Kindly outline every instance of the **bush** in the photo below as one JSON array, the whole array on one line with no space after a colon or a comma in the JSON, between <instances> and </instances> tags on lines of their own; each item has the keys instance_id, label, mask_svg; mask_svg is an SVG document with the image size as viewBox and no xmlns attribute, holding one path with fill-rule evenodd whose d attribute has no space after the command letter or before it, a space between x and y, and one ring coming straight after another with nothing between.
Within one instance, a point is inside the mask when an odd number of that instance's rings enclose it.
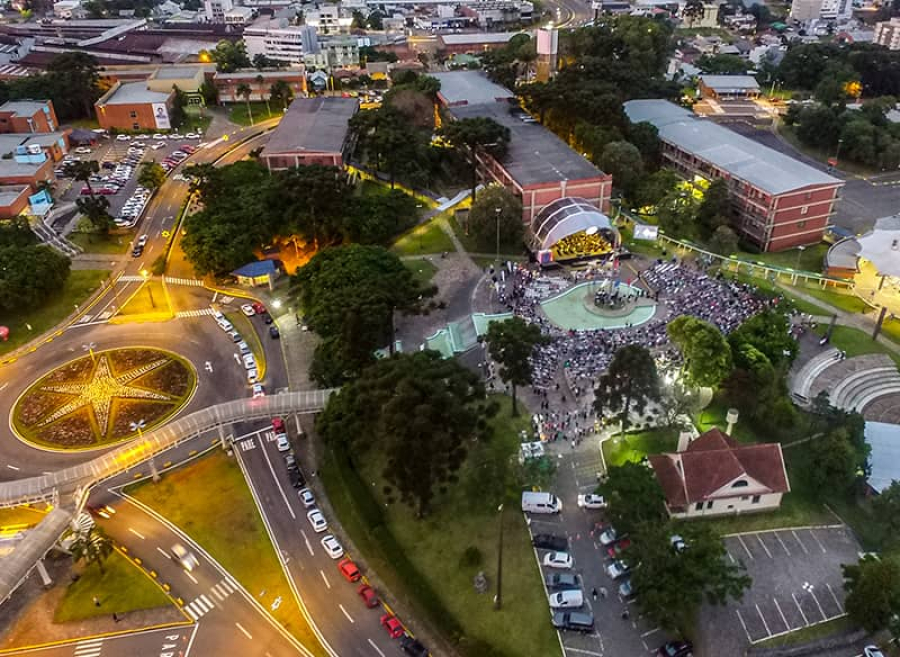
<instances>
[{"instance_id":1,"label":"bush","mask_svg":"<svg viewBox=\"0 0 900 657\"><path fill-rule=\"evenodd\" d=\"M480 550L475 546L468 546L460 557L459 564L461 568L476 568L483 563L483 556Z\"/></svg>"},{"instance_id":2,"label":"bush","mask_svg":"<svg viewBox=\"0 0 900 657\"><path fill-rule=\"evenodd\" d=\"M159 255L153 262L151 266L151 271L153 275L162 275L165 273L166 265L166 255Z\"/></svg>"}]
</instances>

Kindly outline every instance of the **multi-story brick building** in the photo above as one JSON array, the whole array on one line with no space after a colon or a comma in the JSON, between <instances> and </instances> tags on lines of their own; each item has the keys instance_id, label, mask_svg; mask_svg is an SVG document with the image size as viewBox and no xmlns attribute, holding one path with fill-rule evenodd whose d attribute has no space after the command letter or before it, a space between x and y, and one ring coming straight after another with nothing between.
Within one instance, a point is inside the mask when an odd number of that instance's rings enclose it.
<instances>
[{"instance_id":1,"label":"multi-story brick building","mask_svg":"<svg viewBox=\"0 0 900 657\"><path fill-rule=\"evenodd\" d=\"M53 105L52 100L18 100L6 102L0 107L0 133L47 133L56 131L59 125Z\"/></svg>"},{"instance_id":2,"label":"multi-story brick building","mask_svg":"<svg viewBox=\"0 0 900 657\"><path fill-rule=\"evenodd\" d=\"M523 221L529 224L542 209L554 201L566 197L579 197L585 199L602 211L608 211L613 177L603 172L544 127L522 113L512 114L510 100L514 97L508 90L490 81L480 72L461 71L432 74L442 82L439 98L455 119L489 117L510 130L510 141L506 153L500 162L485 152L478 153L479 171L483 181L502 184L521 198L523 206Z\"/></svg>"},{"instance_id":3,"label":"multi-story brick building","mask_svg":"<svg viewBox=\"0 0 900 657\"><path fill-rule=\"evenodd\" d=\"M238 71L230 73L216 72L213 78L214 85L218 91L220 101L227 102L244 102L244 98L237 93L238 87L245 83L251 90L250 100L264 100L269 98L272 85L280 81L287 83L296 97L306 96L306 79L304 67L272 71L260 71L254 70Z\"/></svg>"},{"instance_id":4,"label":"multi-story brick building","mask_svg":"<svg viewBox=\"0 0 900 657\"><path fill-rule=\"evenodd\" d=\"M632 122L648 122L657 127L663 146L663 159L687 179L698 177L708 181L720 178L727 180L731 196L735 227L743 237L765 251L778 251L821 241L834 208L843 181L708 120L695 117L691 112L665 100L633 100L625 103L625 111Z\"/></svg>"},{"instance_id":5,"label":"multi-story brick building","mask_svg":"<svg viewBox=\"0 0 900 657\"><path fill-rule=\"evenodd\" d=\"M174 94L170 84L168 91L157 91L151 88L146 80L139 82L117 83L94 104L99 124L102 128L130 131L151 130L168 130L172 128L169 115Z\"/></svg>"}]
</instances>

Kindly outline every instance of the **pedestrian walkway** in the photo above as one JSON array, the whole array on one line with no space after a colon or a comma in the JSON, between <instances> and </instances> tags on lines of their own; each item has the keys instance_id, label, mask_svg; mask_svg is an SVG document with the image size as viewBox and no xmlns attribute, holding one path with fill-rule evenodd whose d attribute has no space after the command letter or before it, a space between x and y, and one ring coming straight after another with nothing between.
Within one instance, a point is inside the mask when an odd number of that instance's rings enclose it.
<instances>
[{"instance_id":1,"label":"pedestrian walkway","mask_svg":"<svg viewBox=\"0 0 900 657\"><path fill-rule=\"evenodd\" d=\"M80 641L74 645L74 657L97 657L101 654L103 645L103 638L98 638Z\"/></svg>"},{"instance_id":2,"label":"pedestrian walkway","mask_svg":"<svg viewBox=\"0 0 900 657\"><path fill-rule=\"evenodd\" d=\"M211 308L204 308L193 310L179 311L175 313L175 318L188 318L193 317L212 316L215 311Z\"/></svg>"},{"instance_id":3,"label":"pedestrian walkway","mask_svg":"<svg viewBox=\"0 0 900 657\"><path fill-rule=\"evenodd\" d=\"M168 284L203 287L204 283L203 281L198 279L182 278L175 277L163 276L163 281Z\"/></svg>"}]
</instances>

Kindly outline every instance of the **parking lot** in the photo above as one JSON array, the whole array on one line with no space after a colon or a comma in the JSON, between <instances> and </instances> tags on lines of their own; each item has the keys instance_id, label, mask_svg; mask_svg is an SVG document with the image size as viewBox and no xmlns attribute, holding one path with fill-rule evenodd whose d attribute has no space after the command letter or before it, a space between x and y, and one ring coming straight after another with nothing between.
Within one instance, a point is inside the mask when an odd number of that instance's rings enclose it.
<instances>
[{"instance_id":1,"label":"parking lot","mask_svg":"<svg viewBox=\"0 0 900 657\"><path fill-rule=\"evenodd\" d=\"M722 607L706 607L699 627L705 649L701 654L742 654L748 645L842 616L845 612L841 565L858 561L860 546L845 526L777 530L734 535L724 538L729 559L743 563L753 581L741 602Z\"/></svg>"}]
</instances>

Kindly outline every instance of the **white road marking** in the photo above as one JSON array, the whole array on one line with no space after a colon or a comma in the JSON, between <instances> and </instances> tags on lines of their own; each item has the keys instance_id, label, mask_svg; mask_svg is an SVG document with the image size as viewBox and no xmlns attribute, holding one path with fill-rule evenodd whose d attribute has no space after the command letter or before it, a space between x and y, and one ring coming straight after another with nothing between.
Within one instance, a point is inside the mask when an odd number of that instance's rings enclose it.
<instances>
[{"instance_id":1,"label":"white road marking","mask_svg":"<svg viewBox=\"0 0 900 657\"><path fill-rule=\"evenodd\" d=\"M373 642L371 638L370 639L369 637L368 642L372 647L379 655L381 657L385 657L385 655L383 651Z\"/></svg>"},{"instance_id":2,"label":"white road marking","mask_svg":"<svg viewBox=\"0 0 900 657\"><path fill-rule=\"evenodd\" d=\"M314 556L314 552L310 542L304 531L301 528L301 533L304 540L306 546L311 556Z\"/></svg>"},{"instance_id":3,"label":"white road marking","mask_svg":"<svg viewBox=\"0 0 900 657\"><path fill-rule=\"evenodd\" d=\"M11 464L7 464L7 466L8 468L19 472L20 468L12 465Z\"/></svg>"},{"instance_id":4,"label":"white road marking","mask_svg":"<svg viewBox=\"0 0 900 657\"><path fill-rule=\"evenodd\" d=\"M826 615L822 606L815 595L814 591L811 589L809 592L813 598L823 617L823 620L827 620L828 616Z\"/></svg>"},{"instance_id":5,"label":"white road marking","mask_svg":"<svg viewBox=\"0 0 900 657\"><path fill-rule=\"evenodd\" d=\"M205 602L198 596L191 604L195 606L199 610L203 612L204 614L208 612L211 608L207 606Z\"/></svg>"},{"instance_id":6,"label":"white road marking","mask_svg":"<svg viewBox=\"0 0 900 657\"><path fill-rule=\"evenodd\" d=\"M747 555L751 560L755 557L751 554L742 537L741 536L737 536L738 539L740 543L744 549Z\"/></svg>"},{"instance_id":7,"label":"white road marking","mask_svg":"<svg viewBox=\"0 0 900 657\"><path fill-rule=\"evenodd\" d=\"M199 584L198 580L189 572L185 570L185 575L195 584Z\"/></svg>"},{"instance_id":8,"label":"white road marking","mask_svg":"<svg viewBox=\"0 0 900 657\"><path fill-rule=\"evenodd\" d=\"M200 596L199 597L208 605L209 605L210 609L214 608L217 606L204 594Z\"/></svg>"},{"instance_id":9,"label":"white road marking","mask_svg":"<svg viewBox=\"0 0 900 657\"><path fill-rule=\"evenodd\" d=\"M798 535L795 530L791 530L791 532L798 543L806 554L810 554L808 550L804 544L800 539Z\"/></svg>"},{"instance_id":10,"label":"white road marking","mask_svg":"<svg viewBox=\"0 0 900 657\"><path fill-rule=\"evenodd\" d=\"M603 653L600 653L593 651L581 649L569 647L570 646L565 646L563 650L567 653L571 652L599 657L603 657Z\"/></svg>"},{"instance_id":11,"label":"white road marking","mask_svg":"<svg viewBox=\"0 0 900 657\"><path fill-rule=\"evenodd\" d=\"M272 465L271 461L266 450L264 448L262 451L274 480L284 502L293 520L297 518L290 504Z\"/></svg>"},{"instance_id":12,"label":"white road marking","mask_svg":"<svg viewBox=\"0 0 900 657\"><path fill-rule=\"evenodd\" d=\"M752 643L753 640L741 615L739 610L735 610L735 611L748 639L748 642Z\"/></svg>"},{"instance_id":13,"label":"white road marking","mask_svg":"<svg viewBox=\"0 0 900 657\"><path fill-rule=\"evenodd\" d=\"M164 556L167 558L170 558L169 554L164 550L161 547L157 546L156 548L158 552L159 552Z\"/></svg>"},{"instance_id":14,"label":"white road marking","mask_svg":"<svg viewBox=\"0 0 900 657\"><path fill-rule=\"evenodd\" d=\"M772 559L772 554L762 540L759 534L756 535L758 541L770 559L771 557Z\"/></svg>"},{"instance_id":15,"label":"white road marking","mask_svg":"<svg viewBox=\"0 0 900 657\"><path fill-rule=\"evenodd\" d=\"M826 583L826 586L828 589L837 606L839 611L843 611L843 606L842 606L830 584Z\"/></svg>"},{"instance_id":16,"label":"white road marking","mask_svg":"<svg viewBox=\"0 0 900 657\"><path fill-rule=\"evenodd\" d=\"M819 546L823 553L826 553L827 551L823 544L821 542L816 535L813 530L809 530L811 531L809 532L813 537L816 542Z\"/></svg>"},{"instance_id":17,"label":"white road marking","mask_svg":"<svg viewBox=\"0 0 900 657\"><path fill-rule=\"evenodd\" d=\"M320 573L328 589L332 588L331 587L331 586L324 572L325 571L320 570Z\"/></svg>"},{"instance_id":18,"label":"white road marking","mask_svg":"<svg viewBox=\"0 0 900 657\"><path fill-rule=\"evenodd\" d=\"M184 609L192 619L193 621L197 621L199 617L193 610L189 603L188 606L187 604L184 608Z\"/></svg>"},{"instance_id":19,"label":"white road marking","mask_svg":"<svg viewBox=\"0 0 900 657\"><path fill-rule=\"evenodd\" d=\"M343 606L343 605L339 603L339 607L345 616L352 624L356 623Z\"/></svg>"},{"instance_id":20,"label":"white road marking","mask_svg":"<svg viewBox=\"0 0 900 657\"><path fill-rule=\"evenodd\" d=\"M772 636L772 633L765 618L762 613L760 608L758 604L756 604L755 607L757 611L759 616L762 621L768 636Z\"/></svg>"},{"instance_id":21,"label":"white road marking","mask_svg":"<svg viewBox=\"0 0 900 657\"><path fill-rule=\"evenodd\" d=\"M792 593L792 597L794 601L796 606L800 613L803 619L806 626L809 626L809 622L801 606L800 605L795 593Z\"/></svg>"},{"instance_id":22,"label":"white road marking","mask_svg":"<svg viewBox=\"0 0 900 657\"><path fill-rule=\"evenodd\" d=\"M129 532L130 532L142 540L146 537L134 529L133 528L129 528Z\"/></svg>"},{"instance_id":23,"label":"white road marking","mask_svg":"<svg viewBox=\"0 0 900 657\"><path fill-rule=\"evenodd\" d=\"M236 622L235 624L238 629L249 639L252 640L252 636L241 624Z\"/></svg>"},{"instance_id":24,"label":"white road marking","mask_svg":"<svg viewBox=\"0 0 900 657\"><path fill-rule=\"evenodd\" d=\"M4 390L9 384L8 382L1 385L0 386L0 391Z\"/></svg>"},{"instance_id":25,"label":"white road marking","mask_svg":"<svg viewBox=\"0 0 900 657\"><path fill-rule=\"evenodd\" d=\"M790 630L792 629L786 618L785 614L783 612L776 598L773 598L776 607L787 629Z\"/></svg>"},{"instance_id":26,"label":"white road marking","mask_svg":"<svg viewBox=\"0 0 900 657\"><path fill-rule=\"evenodd\" d=\"M784 542L781 538L777 531L773 532L776 538L783 548L788 556L792 555Z\"/></svg>"}]
</instances>

